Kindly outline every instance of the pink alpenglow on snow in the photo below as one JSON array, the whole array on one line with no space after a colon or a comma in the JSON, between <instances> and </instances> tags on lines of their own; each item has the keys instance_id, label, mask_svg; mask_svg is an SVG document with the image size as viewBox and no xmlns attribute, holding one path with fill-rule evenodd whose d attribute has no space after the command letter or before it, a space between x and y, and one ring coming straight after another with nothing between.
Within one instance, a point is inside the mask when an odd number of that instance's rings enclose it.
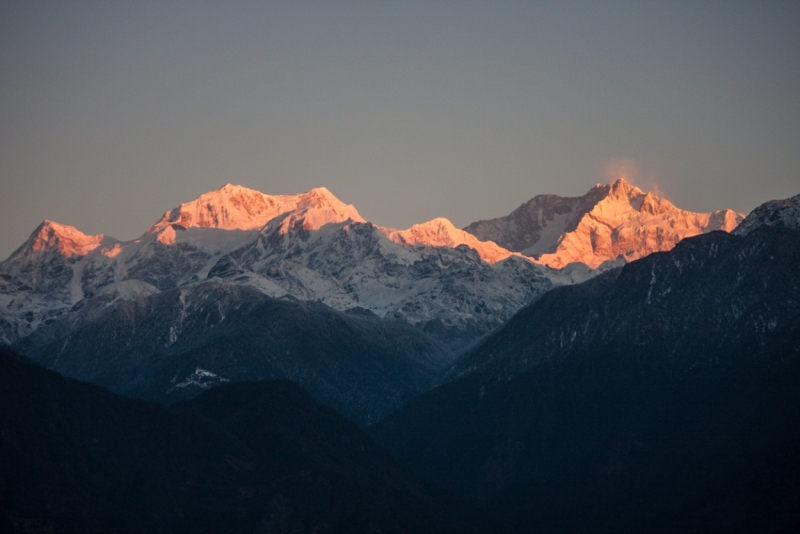
<instances>
[{"instance_id":1,"label":"pink alpenglow on snow","mask_svg":"<svg viewBox=\"0 0 800 534\"><path fill-rule=\"evenodd\" d=\"M328 224L335 224L349 221L361 223L366 222L352 205L348 205L342 202L325 188L321 187L313 189L305 193L286 198L298 199L294 209L287 210L284 217L275 218L273 223L280 224L280 234L286 234L301 229L305 231L318 230Z\"/></svg>"},{"instance_id":2,"label":"pink alpenglow on snow","mask_svg":"<svg viewBox=\"0 0 800 534\"><path fill-rule=\"evenodd\" d=\"M174 224L184 228L194 227L213 228L232 230L257 230L276 217L291 212L302 212L308 215L308 225L318 227L329 222L340 222L349 218L355 221L364 222L355 208L342 202L323 187L313 189L305 193L294 195L269 195L237 185L227 184L220 189L203 194L195 200L181 205L166 213L146 234L151 234L160 232ZM170 241L170 236L165 236L165 241Z\"/></svg>"},{"instance_id":3,"label":"pink alpenglow on snow","mask_svg":"<svg viewBox=\"0 0 800 534\"><path fill-rule=\"evenodd\" d=\"M509 251L490 241L481 241L471 234L457 228L446 218L436 218L430 221L415 225L406 230L397 230L389 228L379 228L392 241L399 244L420 244L429 246L454 248L461 245L465 245L477 251L482 260L492 264L505 259L513 255L520 255Z\"/></svg>"},{"instance_id":4,"label":"pink alpenglow on snow","mask_svg":"<svg viewBox=\"0 0 800 534\"><path fill-rule=\"evenodd\" d=\"M556 268L561 268L571 263L580 262L597 269L603 262L623 257L626 261L632 261L656 252L670 250L682 239L716 230L731 231L742 221L743 215L726 209L708 213L698 213L681 210L666 200L651 193L646 193L621 178L610 185L599 185L595 188L605 188L609 191L594 207L580 218L576 228L563 234L556 243L555 250L544 253L537 258L537 262Z\"/></svg>"},{"instance_id":5,"label":"pink alpenglow on snow","mask_svg":"<svg viewBox=\"0 0 800 534\"><path fill-rule=\"evenodd\" d=\"M101 245L104 239L104 234L86 235L73 227L45 219L29 238L11 257L12 258L28 256L37 253L55 250L67 258L84 256Z\"/></svg>"},{"instance_id":6,"label":"pink alpenglow on snow","mask_svg":"<svg viewBox=\"0 0 800 534\"><path fill-rule=\"evenodd\" d=\"M596 186L582 197L569 198L550 195L538 195L507 217L474 223L465 230L458 229L446 218L438 218L401 230L379 227L380 231L396 244L455 248L463 245L475 250L483 261L493 265L514 255L536 263L557 269L579 262L594 270L606 262L632 261L654 252L670 250L682 239L715 230L733 231L744 216L730 210L696 213L679 209L667 200L641 190L620 178L612 184ZM327 225L346 223L366 223L354 206L344 203L323 187L294 195L269 195L237 185L227 184L221 188L204 194L167 212L141 239L167 246L188 240L210 254L228 253L254 239L247 234L268 230L286 234L298 231L316 231ZM87 235L70 226L45 220L11 257L25 257L41 252L55 251L67 258L82 257L99 248L98 254L115 259L141 241L121 243L102 234Z\"/></svg>"}]
</instances>

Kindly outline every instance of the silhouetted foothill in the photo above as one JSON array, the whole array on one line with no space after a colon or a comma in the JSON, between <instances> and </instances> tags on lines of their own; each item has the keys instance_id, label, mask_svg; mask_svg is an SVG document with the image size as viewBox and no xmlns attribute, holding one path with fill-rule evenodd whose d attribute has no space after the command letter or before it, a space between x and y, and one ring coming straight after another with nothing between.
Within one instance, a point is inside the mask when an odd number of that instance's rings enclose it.
<instances>
[{"instance_id":1,"label":"silhouetted foothill","mask_svg":"<svg viewBox=\"0 0 800 534\"><path fill-rule=\"evenodd\" d=\"M316 404L301 388L288 381L226 385L172 408L119 397L97 386L65 378L28 361L6 348L0 348L0 525L12 532L96 533L115 532L440 532L485 532L478 517L419 478L354 425L330 409Z\"/></svg>"}]
</instances>

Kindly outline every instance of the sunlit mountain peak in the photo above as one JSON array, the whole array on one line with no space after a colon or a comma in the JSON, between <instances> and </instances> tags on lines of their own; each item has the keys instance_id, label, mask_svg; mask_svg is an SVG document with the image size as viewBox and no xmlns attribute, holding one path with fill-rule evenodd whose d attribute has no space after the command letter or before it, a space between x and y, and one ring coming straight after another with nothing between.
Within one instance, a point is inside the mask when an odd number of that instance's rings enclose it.
<instances>
[{"instance_id":1,"label":"sunlit mountain peak","mask_svg":"<svg viewBox=\"0 0 800 534\"><path fill-rule=\"evenodd\" d=\"M439 217L420 224L414 225L406 230L399 230L388 228L379 228L393 241L400 244L421 244L429 246L454 248L460 245L465 245L477 251L481 258L488 263L495 263L515 254L490 241L486 242L481 241L471 234L455 227L448 219Z\"/></svg>"},{"instance_id":2,"label":"sunlit mountain peak","mask_svg":"<svg viewBox=\"0 0 800 534\"><path fill-rule=\"evenodd\" d=\"M335 213L337 218L364 221L353 206L345 204L323 187L312 189L308 192L294 195L269 195L239 185L227 184L217 190L206 193L194 200L183 204L165 213L159 221L145 233L150 234L160 232L173 224L183 228L200 227L234 230L253 230L262 228L269 221L283 214L299 210L323 209Z\"/></svg>"},{"instance_id":3,"label":"sunlit mountain peak","mask_svg":"<svg viewBox=\"0 0 800 534\"><path fill-rule=\"evenodd\" d=\"M56 250L65 257L84 256L102 244L105 238L104 234L88 235L83 233L74 227L49 220L44 220L34 231L26 242L12 254L10 258L15 258Z\"/></svg>"},{"instance_id":4,"label":"sunlit mountain peak","mask_svg":"<svg viewBox=\"0 0 800 534\"><path fill-rule=\"evenodd\" d=\"M511 251L517 251L543 264L559 269L573 263L582 263L594 269L608 262L618 263L635 260L654 252L669 250L684 238L716 230L732 231L744 216L728 209L707 213L697 213L679 209L667 200L651 192L646 193L622 177L609 184L599 184L580 197L561 197L553 195L538 195L505 217L475 222L465 229L480 239L493 241Z\"/></svg>"}]
</instances>

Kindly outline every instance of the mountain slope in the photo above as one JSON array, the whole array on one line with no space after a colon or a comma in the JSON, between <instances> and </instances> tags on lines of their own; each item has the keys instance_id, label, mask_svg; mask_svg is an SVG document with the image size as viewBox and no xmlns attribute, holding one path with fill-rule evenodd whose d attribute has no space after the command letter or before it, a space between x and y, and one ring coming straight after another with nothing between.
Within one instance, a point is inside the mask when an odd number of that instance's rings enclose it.
<instances>
[{"instance_id":1,"label":"mountain slope","mask_svg":"<svg viewBox=\"0 0 800 534\"><path fill-rule=\"evenodd\" d=\"M581 532L792 532L800 526L800 424L800 251L800 231L762 226L742 237L716 232L683 241L671 251L651 255L578 285L554 289L521 312L453 367L446 383L417 398L374 428L373 434L418 469L506 519L510 531Z\"/></svg>"},{"instance_id":2,"label":"mountain slope","mask_svg":"<svg viewBox=\"0 0 800 534\"><path fill-rule=\"evenodd\" d=\"M656 357L662 357L680 367L688 364L682 355L698 355L716 351L724 343L761 344L775 332L788 327L800 311L800 281L796 267L800 254L796 248L798 233L790 230L781 231L761 226L744 239L721 232L685 240L670 252L651 255L632 267L606 273L582 285L559 288L543 296L534 306L524 309L477 350L458 362L451 372L451 376L461 376L479 368L493 368L506 375L526 370L545 360L588 351L599 345L615 344L635 350L645 347Z\"/></svg>"},{"instance_id":3,"label":"mountain slope","mask_svg":"<svg viewBox=\"0 0 800 534\"><path fill-rule=\"evenodd\" d=\"M351 423L329 409L317 405L300 388L289 382L249 383L223 387L172 409L119 397L100 388L65 378L30 363L0 346L0 494L0 529L12 532L400 532L480 531L480 523L456 505L446 503L427 485Z\"/></svg>"},{"instance_id":4,"label":"mountain slope","mask_svg":"<svg viewBox=\"0 0 800 534\"><path fill-rule=\"evenodd\" d=\"M74 319L74 310L84 308L99 295L114 293L122 298L135 299L124 285L138 282L162 292L216 277L255 289L270 297L290 296L303 300L319 300L341 312L354 307L366 308L382 317L402 317L449 344L462 347L500 324L526 303L554 285L586 273L560 275L519 258L498 261L510 255L492 243L484 243L440 220L438 237L430 241L429 235L396 233L395 242L322 187L299 195L271 196L230 184L168 212L139 239L123 243L100 236L84 236L76 230L52 224L58 231L56 237L41 238L41 228L10 258L0 264L0 338L10 344L65 315L83 325L85 318ZM479 255L491 254L489 263Z\"/></svg>"},{"instance_id":5,"label":"mountain slope","mask_svg":"<svg viewBox=\"0 0 800 534\"><path fill-rule=\"evenodd\" d=\"M568 198L551 195L538 195L505 217L472 223L464 229L484 241L494 241L502 247L535 258L539 263L560 269L571 263L580 262L597 269L605 262L618 260L632 261L658 251L669 250L684 238L716 230L732 231L742 219L742 215L726 209L710 213L696 213L680 210L666 200L640 190L623 179L619 179L611 185L598 185L581 197Z\"/></svg>"},{"instance_id":6,"label":"mountain slope","mask_svg":"<svg viewBox=\"0 0 800 534\"><path fill-rule=\"evenodd\" d=\"M775 200L767 202L758 207L749 214L742 223L732 232L737 235L745 235L754 229L764 225L771 226L791 228L796 230L800 229L800 195L796 195L790 198L782 200Z\"/></svg>"},{"instance_id":7,"label":"mountain slope","mask_svg":"<svg viewBox=\"0 0 800 534\"><path fill-rule=\"evenodd\" d=\"M393 242L379 229L369 223L346 222L326 225L318 230L306 230L298 223L286 232L286 218L278 217L265 226L256 242L232 253L219 261L232 262L240 267L233 276L238 280L258 284L265 279L278 282L288 293L302 299L317 299L339 310L355 306L367 308L382 317L402 318L447 343L462 346L498 326L525 303L561 281L551 270L514 256L493 265L483 261L477 252L467 247L431 246Z\"/></svg>"},{"instance_id":8,"label":"mountain slope","mask_svg":"<svg viewBox=\"0 0 800 534\"><path fill-rule=\"evenodd\" d=\"M193 397L207 388L229 382L289 378L308 390L320 402L332 406L360 424L372 423L429 387L451 358L446 348L406 322L383 320L368 311L338 312L319 303L271 298L249 287L213 280L133 300L118 300L97 316L76 328L57 322L42 328L16 346L34 360L63 374L107 387L117 393L166 403Z\"/></svg>"}]
</instances>

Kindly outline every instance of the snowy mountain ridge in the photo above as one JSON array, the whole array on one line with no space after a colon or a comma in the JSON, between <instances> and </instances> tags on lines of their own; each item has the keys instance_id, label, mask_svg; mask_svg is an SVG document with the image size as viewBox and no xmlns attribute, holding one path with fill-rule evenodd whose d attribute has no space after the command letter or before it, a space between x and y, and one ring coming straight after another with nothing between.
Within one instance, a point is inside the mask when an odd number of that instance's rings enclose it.
<instances>
[{"instance_id":1,"label":"snowy mountain ridge","mask_svg":"<svg viewBox=\"0 0 800 534\"><path fill-rule=\"evenodd\" d=\"M736 229L732 233L743 236L762 225L800 229L800 194L786 199L769 201L754 209Z\"/></svg>"},{"instance_id":2,"label":"snowy mountain ridge","mask_svg":"<svg viewBox=\"0 0 800 534\"><path fill-rule=\"evenodd\" d=\"M583 197L537 196L517 211L527 208L528 221L511 216L458 229L442 217L402 230L378 227L364 220L353 206L344 203L323 187L299 194L272 196L231 183L170 210L139 238L125 243L100 234L91 236L71 227L45 220L19 249L0 265L0 339L10 344L62 316L85 322L81 314L103 312L99 304L139 298L157 292L214 279L249 286L270 297L320 301L339 311L362 307L382 317L402 319L434 334L447 343L466 343L501 324L524 305L554 286L582 281L609 267L660 250L669 250L681 237L719 228L729 231L740 218L728 209L710 214L691 214L622 181L593 188ZM516 235L510 235L507 227L516 225Z\"/></svg>"},{"instance_id":3,"label":"snowy mountain ridge","mask_svg":"<svg viewBox=\"0 0 800 534\"><path fill-rule=\"evenodd\" d=\"M400 317L423 328L428 324L446 339L464 343L499 325L522 305L566 277L587 275L581 272L563 276L522 258L502 266L497 261L512 256L492 243L482 244L444 219L435 222L441 232L429 236L415 229L403 232L385 230L398 241L391 240L381 229L365 221L352 206L342 202L321 187L300 195L271 196L230 184L171 210L138 239L123 243L100 235L87 237L76 229L55 223L44 224L14 255L0 265L3 286L0 296L0 329L5 342L13 342L61 316L80 316L84 309L98 310L87 304L100 295L115 295L114 299L136 299L141 292L112 288L135 280L158 292L215 278L253 287L266 296L318 300L340 311L356 307L368 309L382 317ZM481 252L492 254L490 263L481 258Z\"/></svg>"},{"instance_id":4,"label":"snowy mountain ridge","mask_svg":"<svg viewBox=\"0 0 800 534\"><path fill-rule=\"evenodd\" d=\"M349 219L360 222L364 221L353 206L344 204L324 187L315 188L305 193L294 195L269 195L237 185L227 184L220 189L203 194L193 201L183 204L165 213L159 221L147 231L146 235L157 233L170 226L176 225L186 228L192 227L246 230L258 230L271 220L280 215L294 211L307 213L317 211L327 214L330 218L320 217L315 220L317 225Z\"/></svg>"},{"instance_id":5,"label":"snowy mountain ridge","mask_svg":"<svg viewBox=\"0 0 800 534\"><path fill-rule=\"evenodd\" d=\"M593 269L599 268L605 263L629 262L655 252L670 250L682 239L716 230L731 231L742 221L743 215L726 209L708 213L696 213L679 209L667 200L641 190L622 178L612 184L596 186L581 197L536 196L506 217L472 223L464 229L484 241L493 241L511 251L515 251L533 258L538 263L560 269L572 263L583 263Z\"/></svg>"},{"instance_id":6,"label":"snowy mountain ridge","mask_svg":"<svg viewBox=\"0 0 800 534\"><path fill-rule=\"evenodd\" d=\"M476 251L483 260L493 264L505 259L513 255L522 256L509 251L490 241L481 241L471 234L457 228L447 218L436 218L430 221L415 225L406 230L398 230L390 228L378 227L392 241L399 244L418 244L431 246L455 248L459 246L464 245Z\"/></svg>"},{"instance_id":7,"label":"snowy mountain ridge","mask_svg":"<svg viewBox=\"0 0 800 534\"><path fill-rule=\"evenodd\" d=\"M10 255L8 261L21 258L39 253L45 253L54 249L65 257L84 256L101 245L116 241L111 238L106 238L103 234L87 235L72 226L65 225L49 220L45 220L37 227L26 242Z\"/></svg>"}]
</instances>

